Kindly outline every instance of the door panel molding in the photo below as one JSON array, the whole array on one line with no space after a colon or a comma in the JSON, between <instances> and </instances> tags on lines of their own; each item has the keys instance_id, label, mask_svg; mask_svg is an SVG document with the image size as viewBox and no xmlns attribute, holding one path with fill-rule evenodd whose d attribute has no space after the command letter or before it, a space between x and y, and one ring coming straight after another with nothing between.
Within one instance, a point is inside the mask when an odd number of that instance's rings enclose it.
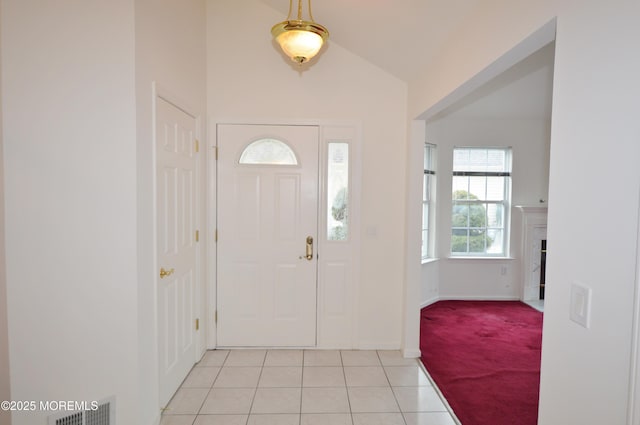
<instances>
[{"instance_id":1,"label":"door panel molding","mask_svg":"<svg viewBox=\"0 0 640 425\"><path fill-rule=\"evenodd\" d=\"M219 138L218 173L218 285L217 289L218 333L219 344L225 346L316 346L316 330L317 260L303 261L299 256L304 252L307 235L317 239L317 190L319 130L317 126L272 126L223 124L217 128ZM264 139L283 140L298 153L299 165L282 164L279 157L270 157L274 147L268 143L256 158L265 152L271 161L243 163L239 159L247 146ZM249 301L257 295L257 304Z\"/></svg>"},{"instance_id":2,"label":"door panel molding","mask_svg":"<svg viewBox=\"0 0 640 425\"><path fill-rule=\"evenodd\" d=\"M195 240L195 234L198 221L198 162L197 157L198 119L166 99L156 92L154 106L154 151L155 187L154 196L155 212L154 216L155 228L154 265L157 272L161 267L169 272L155 275L155 287L157 314L157 324L159 404L165 406L195 362L199 347L195 326L198 310L196 302L196 293L199 287L199 255Z\"/></svg>"}]
</instances>

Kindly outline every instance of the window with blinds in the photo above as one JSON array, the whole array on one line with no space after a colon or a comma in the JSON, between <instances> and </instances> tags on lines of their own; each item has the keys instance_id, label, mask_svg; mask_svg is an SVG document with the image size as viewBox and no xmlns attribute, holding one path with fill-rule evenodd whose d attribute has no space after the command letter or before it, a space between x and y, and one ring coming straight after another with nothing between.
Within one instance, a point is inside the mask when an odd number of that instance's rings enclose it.
<instances>
[{"instance_id":1,"label":"window with blinds","mask_svg":"<svg viewBox=\"0 0 640 425\"><path fill-rule=\"evenodd\" d=\"M451 255L456 256L505 256L507 248L510 198L511 192L511 148L455 148L453 154Z\"/></svg>"}]
</instances>

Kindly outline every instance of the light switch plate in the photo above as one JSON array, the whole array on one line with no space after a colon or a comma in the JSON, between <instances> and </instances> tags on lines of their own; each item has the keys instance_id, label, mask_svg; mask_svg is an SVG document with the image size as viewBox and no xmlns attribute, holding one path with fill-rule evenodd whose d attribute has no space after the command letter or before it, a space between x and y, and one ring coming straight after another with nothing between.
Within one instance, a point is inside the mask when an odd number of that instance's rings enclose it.
<instances>
[{"instance_id":1,"label":"light switch plate","mask_svg":"<svg viewBox=\"0 0 640 425\"><path fill-rule=\"evenodd\" d=\"M591 305L591 289L579 283L574 283L571 285L570 308L570 316L571 320L588 329L590 327Z\"/></svg>"}]
</instances>

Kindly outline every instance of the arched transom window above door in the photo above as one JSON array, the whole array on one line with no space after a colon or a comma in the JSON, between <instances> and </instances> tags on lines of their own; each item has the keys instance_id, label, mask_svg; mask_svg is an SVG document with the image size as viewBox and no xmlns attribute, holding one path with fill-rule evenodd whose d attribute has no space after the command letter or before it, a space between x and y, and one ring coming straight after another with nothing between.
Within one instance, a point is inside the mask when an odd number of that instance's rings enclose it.
<instances>
[{"instance_id":1,"label":"arched transom window above door","mask_svg":"<svg viewBox=\"0 0 640 425\"><path fill-rule=\"evenodd\" d=\"M252 165L298 165L298 159L295 153L291 147L281 140L270 138L263 138L250 143L242 152L239 159L239 164Z\"/></svg>"}]
</instances>

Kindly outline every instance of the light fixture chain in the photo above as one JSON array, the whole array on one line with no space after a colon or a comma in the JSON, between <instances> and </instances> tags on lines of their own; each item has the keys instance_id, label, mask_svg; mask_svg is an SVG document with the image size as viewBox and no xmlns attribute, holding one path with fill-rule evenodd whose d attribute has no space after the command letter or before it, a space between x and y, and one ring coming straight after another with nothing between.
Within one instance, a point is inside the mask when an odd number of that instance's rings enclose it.
<instances>
[{"instance_id":1,"label":"light fixture chain","mask_svg":"<svg viewBox=\"0 0 640 425\"><path fill-rule=\"evenodd\" d=\"M301 21L302 19L302 0L298 0L298 21Z\"/></svg>"},{"instance_id":2,"label":"light fixture chain","mask_svg":"<svg viewBox=\"0 0 640 425\"><path fill-rule=\"evenodd\" d=\"M313 19L311 4L311 0L308 0L308 7L309 15L311 22L315 22L314 17Z\"/></svg>"},{"instance_id":3,"label":"light fixture chain","mask_svg":"<svg viewBox=\"0 0 640 425\"><path fill-rule=\"evenodd\" d=\"M290 0L289 9L287 17L287 21L289 21L291 16L292 8L292 1L294 0Z\"/></svg>"}]
</instances>

